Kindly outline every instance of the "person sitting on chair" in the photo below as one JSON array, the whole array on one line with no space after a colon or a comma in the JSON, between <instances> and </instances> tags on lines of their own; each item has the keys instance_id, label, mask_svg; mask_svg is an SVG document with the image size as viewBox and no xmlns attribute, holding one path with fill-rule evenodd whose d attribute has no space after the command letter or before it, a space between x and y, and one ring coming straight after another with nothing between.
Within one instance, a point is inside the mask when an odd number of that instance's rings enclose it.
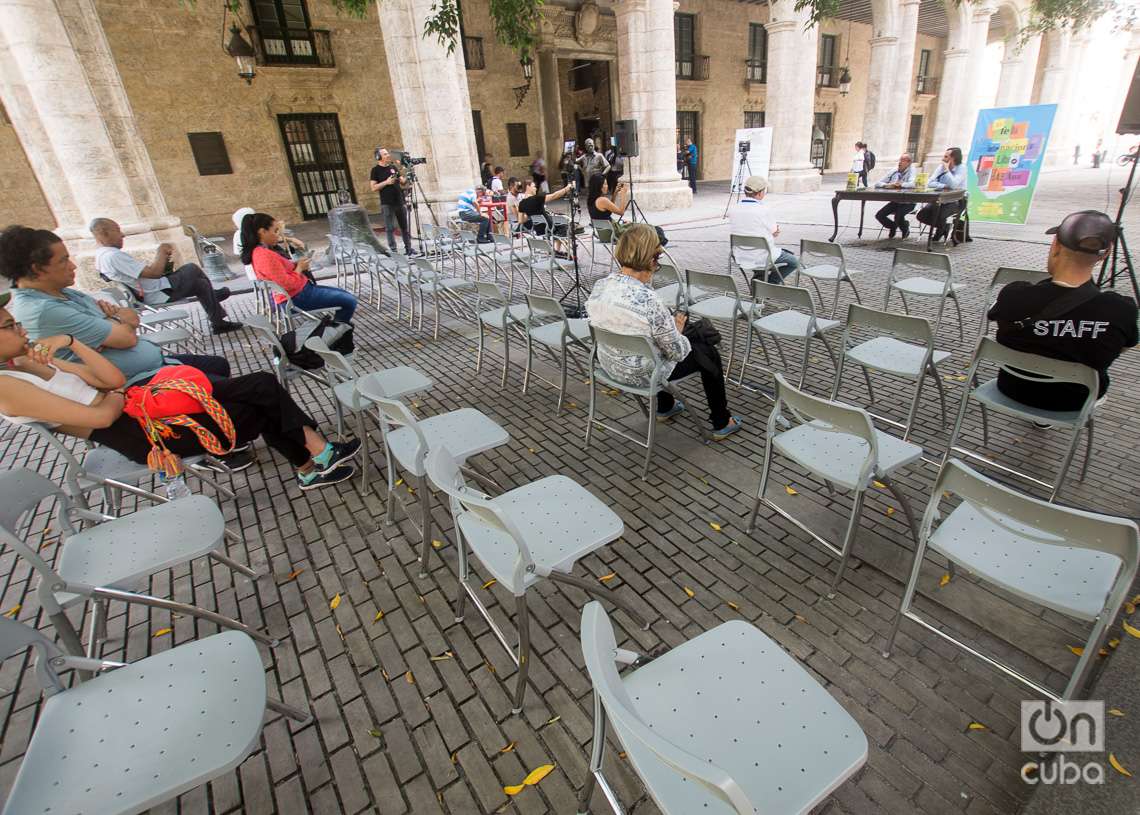
<instances>
[{"instance_id":1,"label":"person sitting on chair","mask_svg":"<svg viewBox=\"0 0 1140 815\"><path fill-rule=\"evenodd\" d=\"M229 288L214 289L209 279L197 264L187 262L174 270L172 260L174 248L170 243L160 243L152 261L147 263L123 251L124 235L119 224L112 219L99 217L91 221L89 228L99 247L95 253L96 270L106 279L123 283L146 305L160 305L172 300L195 297L206 313L214 334L222 334L242 328L242 324L227 320L225 309L219 304L230 296Z\"/></svg>"},{"instance_id":2,"label":"person sitting on chair","mask_svg":"<svg viewBox=\"0 0 1140 815\"><path fill-rule=\"evenodd\" d=\"M257 279L270 281L282 287L294 305L301 309L309 311L325 308L337 308L335 319L343 323L350 322L357 307L357 298L346 290L335 287L318 285L307 275L312 260L306 256L295 263L285 258L273 249L280 241L277 221L265 212L245 216L242 222L242 263L252 266Z\"/></svg>"},{"instance_id":3,"label":"person sitting on chair","mask_svg":"<svg viewBox=\"0 0 1140 815\"><path fill-rule=\"evenodd\" d=\"M914 209L914 203L896 202L889 202L874 215L881 225L888 230L888 238L893 239L897 230L904 240L909 234L909 225L905 217ZM912 190L915 186L915 171L909 154L903 153L899 158L897 169L875 184L877 189Z\"/></svg>"},{"instance_id":4,"label":"person sitting on chair","mask_svg":"<svg viewBox=\"0 0 1140 815\"><path fill-rule=\"evenodd\" d=\"M572 187L568 184L552 193L544 193L537 191L533 181L528 181L525 190L526 195L519 200L519 210L521 222L536 235L545 235L545 224L531 224L529 219L539 215L543 216L547 223L552 223L552 217L545 208L545 204L562 198L569 193ZM554 235L563 237L566 235L566 227L555 228Z\"/></svg>"},{"instance_id":5,"label":"person sitting on chair","mask_svg":"<svg viewBox=\"0 0 1140 815\"><path fill-rule=\"evenodd\" d=\"M592 221L606 221L613 222L613 214L620 220L623 216L629 204L628 186L622 182L618 182L615 190L610 190L606 176L595 175L590 178L588 186L587 203L587 210ZM612 193L616 202L607 196Z\"/></svg>"},{"instance_id":6,"label":"person sitting on chair","mask_svg":"<svg viewBox=\"0 0 1140 815\"><path fill-rule=\"evenodd\" d=\"M780 228L765 200L768 182L764 176L754 175L747 178L744 183L744 195L730 212L730 234L748 237L768 237L774 245L780 233ZM780 284L800 266L795 254L781 249L775 260L775 269L768 273L767 282ZM737 247L734 251L734 258L741 269L753 269L753 277L759 279L764 259L764 249Z\"/></svg>"},{"instance_id":7,"label":"person sitting on chair","mask_svg":"<svg viewBox=\"0 0 1140 815\"><path fill-rule=\"evenodd\" d=\"M138 420L124 413L126 378L116 365L70 333L32 340L7 309L11 292L0 292L0 417L18 425L40 421L58 432L107 446L138 464L147 464L152 443ZM360 448L360 441L328 442L271 372L260 372L214 382L212 395L231 418L236 432L235 448L246 446L259 436L297 467L297 484L303 491L351 479L356 469L348 463ZM162 440L167 449L180 457L207 453L196 434L186 429ZM246 469L253 457L236 451L221 458L229 470ZM212 416L204 412L189 415L218 439L226 439ZM58 357L65 352L73 362Z\"/></svg>"},{"instance_id":8,"label":"person sitting on chair","mask_svg":"<svg viewBox=\"0 0 1140 815\"><path fill-rule=\"evenodd\" d=\"M958 190L966 188L967 180L966 168L962 164L962 153L959 147L946 148L940 168L928 182L927 187L931 190ZM946 204L930 203L923 206L915 216L918 221L927 225L934 230L932 241L942 241L949 232L949 221L963 209L966 202L964 198Z\"/></svg>"},{"instance_id":9,"label":"person sitting on chair","mask_svg":"<svg viewBox=\"0 0 1140 815\"><path fill-rule=\"evenodd\" d=\"M590 324L616 333L647 337L660 351L667 379L673 381L699 371L709 407L714 439L721 440L741 429L742 420L729 413L722 360L716 347L692 326L686 331L688 315L682 312L671 314L649 284L662 251L654 227L640 222L629 226L618 241L614 254L620 268L596 283L585 305ZM598 350L598 361L607 374L616 380L635 387L647 387L654 365L653 359L640 356L627 356L600 343ZM657 420L668 420L685 409L685 405L663 389L658 395Z\"/></svg>"},{"instance_id":10,"label":"person sitting on chair","mask_svg":"<svg viewBox=\"0 0 1140 815\"><path fill-rule=\"evenodd\" d=\"M1092 279L1093 268L1114 245L1118 227L1104 212L1085 210L1066 215L1061 224L1046 231L1054 236L1046 265L1051 278L1036 284L1016 282L1005 285L987 316L998 324L997 342L1014 350L1083 364L1099 371L1099 397L1104 397L1110 384L1108 368L1124 349L1138 345L1136 301L1112 291L1101 291ZM1073 383L1039 383L999 369L997 387L1004 395L1026 405L1052 411L1077 411L1084 405L1088 389Z\"/></svg>"},{"instance_id":11,"label":"person sitting on chair","mask_svg":"<svg viewBox=\"0 0 1140 815\"><path fill-rule=\"evenodd\" d=\"M200 369L214 381L230 376L230 364L224 357L208 355L168 354L139 332L140 318L136 311L94 298L74 288L76 268L63 241L53 232L15 225L0 232L0 274L8 279L14 288L9 309L33 339L58 335L73 335L86 345L101 350L124 375L128 384L147 382L163 365L181 363Z\"/></svg>"},{"instance_id":12,"label":"person sitting on chair","mask_svg":"<svg viewBox=\"0 0 1140 815\"><path fill-rule=\"evenodd\" d=\"M487 188L481 185L473 188L469 188L459 195L457 202L457 214L461 221L478 224L477 243L490 243L494 241L491 235L491 222L489 218L481 214L478 208L478 200Z\"/></svg>"}]
</instances>

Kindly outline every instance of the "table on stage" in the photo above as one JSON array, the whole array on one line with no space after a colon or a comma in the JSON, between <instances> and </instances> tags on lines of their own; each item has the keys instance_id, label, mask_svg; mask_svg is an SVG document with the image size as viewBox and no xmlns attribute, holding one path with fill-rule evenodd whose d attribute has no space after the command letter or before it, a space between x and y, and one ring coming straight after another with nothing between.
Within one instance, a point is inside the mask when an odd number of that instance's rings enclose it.
<instances>
[{"instance_id":1,"label":"table on stage","mask_svg":"<svg viewBox=\"0 0 1140 815\"><path fill-rule=\"evenodd\" d=\"M842 189L836 191L832 200L833 220L834 230L828 241L834 242L839 230L838 219L839 202L847 200L860 202L860 221L857 236L861 238L864 224L865 210L867 201L909 203L919 206L929 203L946 204L963 200L966 195L966 190L931 190L920 192L909 190L877 189L850 190ZM969 241L969 216L961 209L957 209L954 218L954 225L949 232L953 246L958 244L954 239L955 229L960 220L965 220L964 240ZM932 242L933 230L929 230L925 249L930 252Z\"/></svg>"}]
</instances>

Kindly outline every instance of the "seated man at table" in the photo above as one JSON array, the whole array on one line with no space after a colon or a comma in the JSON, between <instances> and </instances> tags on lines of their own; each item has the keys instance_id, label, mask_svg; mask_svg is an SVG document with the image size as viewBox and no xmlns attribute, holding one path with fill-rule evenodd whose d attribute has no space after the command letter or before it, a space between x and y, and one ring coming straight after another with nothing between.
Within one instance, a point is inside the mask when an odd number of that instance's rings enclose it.
<instances>
[{"instance_id":1,"label":"seated man at table","mask_svg":"<svg viewBox=\"0 0 1140 815\"><path fill-rule=\"evenodd\" d=\"M966 188L967 178L966 168L962 165L962 150L957 147L946 148L940 168L928 182L927 188L934 191L947 190L961 190ZM934 231L932 240L937 241L943 240L949 232L948 221L964 208L965 198L944 204L934 202L924 205L916 215L917 220L931 227Z\"/></svg>"},{"instance_id":2,"label":"seated man at table","mask_svg":"<svg viewBox=\"0 0 1140 815\"><path fill-rule=\"evenodd\" d=\"M764 176L754 175L747 178L744 183L744 195L730 212L730 236L766 237L772 240L773 246L780 233L780 228L769 205L765 200L768 182ZM734 259L743 270L752 269L754 278L760 278L760 270L766 259L763 249L737 247L734 251ZM767 282L780 283L796 270L799 264L795 255L786 250L781 250L775 261L775 270L769 272Z\"/></svg>"},{"instance_id":3,"label":"seated man at table","mask_svg":"<svg viewBox=\"0 0 1140 815\"><path fill-rule=\"evenodd\" d=\"M481 185L474 188L469 188L460 194L457 203L459 219L463 221L478 224L477 243L489 243L493 242L491 235L491 222L489 218L481 214L478 208L478 199L483 195L485 188Z\"/></svg>"},{"instance_id":4,"label":"seated man at table","mask_svg":"<svg viewBox=\"0 0 1140 815\"><path fill-rule=\"evenodd\" d=\"M1108 368L1124 349L1138 345L1137 306L1132 299L1110 291L1101 291L1092 280L1092 270L1113 246L1117 227L1106 214L1091 209L1073 213L1045 233L1054 235L1046 264L1051 279L1035 284L1014 281L1003 288L987 316L998 323L997 342L1014 350L1083 364L1099 371L1099 397L1104 397L1109 385ZM1053 411L1078 411L1087 399L1087 389L1077 384L1035 382L999 369L997 387L1003 394L1025 405Z\"/></svg>"},{"instance_id":5,"label":"seated man at table","mask_svg":"<svg viewBox=\"0 0 1140 815\"><path fill-rule=\"evenodd\" d=\"M128 385L146 382L163 365L181 363L197 368L212 378L227 378L230 374L230 364L222 357L181 354L168 356L156 345L138 336L139 316L135 311L95 299L73 288L76 266L71 260L66 246L53 232L14 225L0 232L0 272L15 288L8 310L23 326L30 338L70 335L102 354L123 372Z\"/></svg>"},{"instance_id":6,"label":"seated man at table","mask_svg":"<svg viewBox=\"0 0 1140 815\"><path fill-rule=\"evenodd\" d=\"M123 250L124 235L119 224L110 218L95 218L88 227L99 246L95 253L95 262L98 273L108 279L125 284L143 302L151 306L195 296L206 313L214 334L221 334L240 329L242 324L226 320L226 313L220 302L231 296L228 288L215 289L198 264L188 263L168 272L174 249L170 243L160 243L153 259L148 263L133 256Z\"/></svg>"},{"instance_id":7,"label":"seated man at table","mask_svg":"<svg viewBox=\"0 0 1140 815\"><path fill-rule=\"evenodd\" d=\"M909 234L909 225L905 217L914 209L914 203L898 202L889 202L876 213L876 218L888 232L888 237L894 239L896 231L901 232L901 237L905 239ZM915 171L909 154L903 153L899 158L897 169L875 184L876 189L884 190L913 190L915 186Z\"/></svg>"}]
</instances>

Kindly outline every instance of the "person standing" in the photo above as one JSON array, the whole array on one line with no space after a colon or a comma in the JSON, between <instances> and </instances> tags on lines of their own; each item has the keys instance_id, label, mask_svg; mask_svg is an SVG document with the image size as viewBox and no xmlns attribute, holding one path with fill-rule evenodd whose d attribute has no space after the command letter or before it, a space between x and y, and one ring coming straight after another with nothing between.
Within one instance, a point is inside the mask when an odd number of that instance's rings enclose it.
<instances>
[{"instance_id":1,"label":"person standing","mask_svg":"<svg viewBox=\"0 0 1140 815\"><path fill-rule=\"evenodd\" d=\"M491 178L493 174L493 159L491 154L485 154L483 163L480 169L482 183L485 188L489 188Z\"/></svg>"},{"instance_id":2,"label":"person standing","mask_svg":"<svg viewBox=\"0 0 1140 815\"><path fill-rule=\"evenodd\" d=\"M591 177L596 174L604 176L610 171L610 164L604 156L596 150L593 138L587 138L584 143L584 154L576 161L581 171L580 183L588 185Z\"/></svg>"},{"instance_id":3,"label":"person standing","mask_svg":"<svg viewBox=\"0 0 1140 815\"><path fill-rule=\"evenodd\" d=\"M691 138L685 138L685 155L689 176L689 185L692 192L696 194L696 179L698 159L698 149Z\"/></svg>"},{"instance_id":4,"label":"person standing","mask_svg":"<svg viewBox=\"0 0 1140 815\"><path fill-rule=\"evenodd\" d=\"M909 225L905 217L914 209L915 204L902 202L889 202L874 215L881 225L888 230L888 239L894 239L896 231L900 232L903 239L909 236ZM881 180L875 185L877 189L912 190L915 186L915 172L910 155L904 152L899 158L897 169Z\"/></svg>"},{"instance_id":5,"label":"person standing","mask_svg":"<svg viewBox=\"0 0 1140 815\"><path fill-rule=\"evenodd\" d=\"M505 192L505 169L501 166L494 167L494 173L491 178L490 188L491 194L501 194Z\"/></svg>"},{"instance_id":6,"label":"person standing","mask_svg":"<svg viewBox=\"0 0 1140 815\"><path fill-rule=\"evenodd\" d=\"M396 253L395 229L398 225L402 235L406 256L412 256L416 254L411 245L411 237L399 170L387 149L381 147L377 152L377 164L372 169L370 179L371 189L379 193L382 212L389 249L392 254Z\"/></svg>"},{"instance_id":7,"label":"person standing","mask_svg":"<svg viewBox=\"0 0 1140 815\"><path fill-rule=\"evenodd\" d=\"M856 174L858 178L858 185L865 188L867 185L867 169L865 166L865 158L866 144L860 140L855 143L855 151L852 160L852 164L850 172Z\"/></svg>"},{"instance_id":8,"label":"person standing","mask_svg":"<svg viewBox=\"0 0 1140 815\"><path fill-rule=\"evenodd\" d=\"M547 182L547 169L546 164L541 153L537 153L531 165L530 170L536 187L539 191L548 192L549 188L543 189Z\"/></svg>"},{"instance_id":9,"label":"person standing","mask_svg":"<svg viewBox=\"0 0 1140 815\"><path fill-rule=\"evenodd\" d=\"M606 187L612 193L618 189L618 182L624 172L624 158L615 146L611 146L606 152L605 157L610 165L610 169L605 175Z\"/></svg>"},{"instance_id":10,"label":"person standing","mask_svg":"<svg viewBox=\"0 0 1140 815\"><path fill-rule=\"evenodd\" d=\"M1079 161L1080 151L1080 145L1078 144L1074 146L1073 163L1074 166L1078 165Z\"/></svg>"}]
</instances>

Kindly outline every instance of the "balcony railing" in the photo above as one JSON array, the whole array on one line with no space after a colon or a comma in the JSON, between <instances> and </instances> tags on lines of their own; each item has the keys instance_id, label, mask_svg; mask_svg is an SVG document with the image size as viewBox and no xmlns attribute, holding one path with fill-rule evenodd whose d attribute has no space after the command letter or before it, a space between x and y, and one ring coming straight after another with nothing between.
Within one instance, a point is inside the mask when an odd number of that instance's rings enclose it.
<instances>
[{"instance_id":1,"label":"balcony railing","mask_svg":"<svg viewBox=\"0 0 1140 815\"><path fill-rule=\"evenodd\" d=\"M684 55L677 58L675 64L677 80L704 81L709 78L709 56L703 55Z\"/></svg>"},{"instance_id":2,"label":"balcony railing","mask_svg":"<svg viewBox=\"0 0 1140 815\"><path fill-rule=\"evenodd\" d=\"M292 29L285 31L277 29L248 26L246 31L250 34L256 53L257 64L261 66L288 65L307 65L326 68L336 67L329 30L309 29Z\"/></svg>"},{"instance_id":3,"label":"balcony railing","mask_svg":"<svg viewBox=\"0 0 1140 815\"><path fill-rule=\"evenodd\" d=\"M485 60L483 46L483 38L471 36L463 36L463 51L465 66L467 70L481 70L485 69Z\"/></svg>"},{"instance_id":4,"label":"balcony railing","mask_svg":"<svg viewBox=\"0 0 1140 815\"><path fill-rule=\"evenodd\" d=\"M939 77L923 76L921 75L916 78L916 95L937 95L939 86Z\"/></svg>"},{"instance_id":5,"label":"balcony railing","mask_svg":"<svg viewBox=\"0 0 1140 815\"><path fill-rule=\"evenodd\" d=\"M838 82L840 71L838 67L834 65L819 65L817 68L817 87L833 88L838 87Z\"/></svg>"},{"instance_id":6,"label":"balcony railing","mask_svg":"<svg viewBox=\"0 0 1140 815\"><path fill-rule=\"evenodd\" d=\"M749 59L745 60L746 72L746 84L766 84L766 60L757 60Z\"/></svg>"}]
</instances>

